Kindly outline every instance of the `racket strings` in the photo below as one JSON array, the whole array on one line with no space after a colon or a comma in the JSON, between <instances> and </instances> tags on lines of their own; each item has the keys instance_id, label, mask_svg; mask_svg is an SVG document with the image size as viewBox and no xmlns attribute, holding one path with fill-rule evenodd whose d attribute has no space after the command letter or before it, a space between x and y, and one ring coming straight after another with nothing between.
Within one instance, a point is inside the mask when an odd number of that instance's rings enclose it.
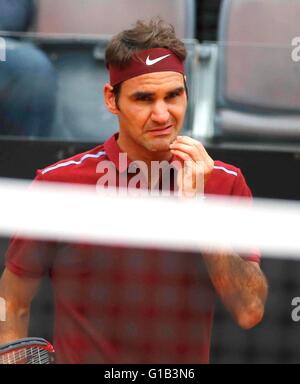
<instances>
[{"instance_id":1,"label":"racket strings","mask_svg":"<svg viewBox=\"0 0 300 384\"><path fill-rule=\"evenodd\" d=\"M5 364L49 364L50 360L48 351L42 348L34 347L30 347L15 351L11 351L4 354L0 357L0 363Z\"/></svg>"},{"instance_id":2,"label":"racket strings","mask_svg":"<svg viewBox=\"0 0 300 384\"><path fill-rule=\"evenodd\" d=\"M49 363L49 355L48 351L45 350L40 348L30 348L30 352L28 358L29 358L26 364L44 364Z\"/></svg>"}]
</instances>

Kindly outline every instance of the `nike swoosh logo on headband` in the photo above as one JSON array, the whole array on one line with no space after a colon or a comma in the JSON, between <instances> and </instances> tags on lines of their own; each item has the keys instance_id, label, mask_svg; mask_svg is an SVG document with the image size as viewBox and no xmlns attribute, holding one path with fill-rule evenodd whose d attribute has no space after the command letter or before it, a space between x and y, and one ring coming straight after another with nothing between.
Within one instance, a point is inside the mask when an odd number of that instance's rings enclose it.
<instances>
[{"instance_id":1,"label":"nike swoosh logo on headband","mask_svg":"<svg viewBox=\"0 0 300 384\"><path fill-rule=\"evenodd\" d=\"M155 59L153 60L151 60L149 56L148 56L146 60L146 64L147 66L151 66L157 63L170 56L172 55L170 54L166 55Z\"/></svg>"}]
</instances>

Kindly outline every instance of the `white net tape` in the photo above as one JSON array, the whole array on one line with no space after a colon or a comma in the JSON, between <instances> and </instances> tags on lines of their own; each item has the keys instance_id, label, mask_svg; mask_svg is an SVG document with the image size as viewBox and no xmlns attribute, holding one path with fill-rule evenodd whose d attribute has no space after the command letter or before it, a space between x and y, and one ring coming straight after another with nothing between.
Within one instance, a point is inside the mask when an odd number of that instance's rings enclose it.
<instances>
[{"instance_id":1,"label":"white net tape","mask_svg":"<svg viewBox=\"0 0 300 384\"><path fill-rule=\"evenodd\" d=\"M78 185L68 185L49 183L43 183L33 188L28 188L28 182L1 179L0 184L0 236L9 236L17 232L21 235L35 238L79 242L86 241L98 244L107 244L122 243L129 246L153 247L195 251L205 248L214 249L224 248L233 249L238 252L248 252L257 247L264 256L298 258L300 254L300 239L298 227L300 215L300 204L296 202L268 200L255 200L250 205L248 200L223 198L190 199L150 197L146 195L137 197L127 196L123 193L100 191L95 192L95 188Z\"/></svg>"}]
</instances>

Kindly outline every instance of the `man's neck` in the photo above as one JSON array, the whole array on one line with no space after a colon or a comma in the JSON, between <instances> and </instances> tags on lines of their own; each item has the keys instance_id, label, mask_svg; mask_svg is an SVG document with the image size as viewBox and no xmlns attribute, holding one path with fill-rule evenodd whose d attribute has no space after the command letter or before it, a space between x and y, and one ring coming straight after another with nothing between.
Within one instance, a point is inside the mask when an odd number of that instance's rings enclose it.
<instances>
[{"instance_id":1,"label":"man's neck","mask_svg":"<svg viewBox=\"0 0 300 384\"><path fill-rule=\"evenodd\" d=\"M128 158L132 161L141 161L145 162L149 169L150 166L151 168L151 162L154 161L170 161L172 157L172 155L170 151L160 151L156 152L147 150L146 148L138 147L134 145L131 145L124 140L123 140L121 136L119 135L117 142L117 143L119 147L122 152L127 153Z\"/></svg>"},{"instance_id":2,"label":"man's neck","mask_svg":"<svg viewBox=\"0 0 300 384\"><path fill-rule=\"evenodd\" d=\"M151 163L155 161L158 162L166 161L170 161L172 157L171 151L165 151L153 152L141 147L136 147L135 145L131 145L124 140L119 136L117 142L119 147L122 152L127 153L128 159L131 161L141 161L145 163L147 167L148 171L147 175L143 175L148 179L148 189L152 185L158 185L160 177L160 174L153 173L153 169L151 167Z\"/></svg>"}]
</instances>

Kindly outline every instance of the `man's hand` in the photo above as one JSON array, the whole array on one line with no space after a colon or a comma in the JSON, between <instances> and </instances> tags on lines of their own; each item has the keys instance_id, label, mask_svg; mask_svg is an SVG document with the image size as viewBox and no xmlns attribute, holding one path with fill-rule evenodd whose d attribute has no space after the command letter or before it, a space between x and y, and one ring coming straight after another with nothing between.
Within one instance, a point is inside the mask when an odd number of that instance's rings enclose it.
<instances>
[{"instance_id":1,"label":"man's hand","mask_svg":"<svg viewBox=\"0 0 300 384\"><path fill-rule=\"evenodd\" d=\"M268 292L268 286L266 278L260 268L259 263L244 260L237 254L232 251L223 251L204 253L202 255L212 282L217 292L225 305L236 321L238 325L244 329L249 329L259 323L263 317L265 304Z\"/></svg>"},{"instance_id":2,"label":"man's hand","mask_svg":"<svg viewBox=\"0 0 300 384\"><path fill-rule=\"evenodd\" d=\"M5 269L0 280L0 296L2 304L2 321L0 321L0 344L2 344L15 340L27 337L28 333L29 315L31 302L37 290L40 283L40 278L29 278L21 277L11 272L7 269Z\"/></svg>"},{"instance_id":3,"label":"man's hand","mask_svg":"<svg viewBox=\"0 0 300 384\"><path fill-rule=\"evenodd\" d=\"M193 197L199 194L204 194L204 185L212 171L213 171L214 163L213 159L209 156L204 147L199 141L186 136L178 136L174 142L170 146L170 151L181 162L181 166L178 170L177 182L180 195L186 197Z\"/></svg>"}]
</instances>

